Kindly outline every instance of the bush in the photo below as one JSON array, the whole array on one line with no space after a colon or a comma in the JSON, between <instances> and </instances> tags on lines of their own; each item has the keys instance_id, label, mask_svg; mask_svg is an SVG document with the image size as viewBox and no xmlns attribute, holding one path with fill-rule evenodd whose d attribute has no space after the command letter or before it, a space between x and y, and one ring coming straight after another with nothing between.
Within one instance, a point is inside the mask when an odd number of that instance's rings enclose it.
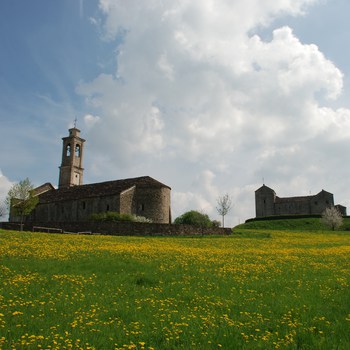
<instances>
[{"instance_id":1,"label":"bush","mask_svg":"<svg viewBox=\"0 0 350 350\"><path fill-rule=\"evenodd\" d=\"M199 212L194 210L185 213L180 216L174 220L174 224L184 224L202 227L212 227L214 226L212 221L210 220L208 215Z\"/></svg>"},{"instance_id":2,"label":"bush","mask_svg":"<svg viewBox=\"0 0 350 350\"><path fill-rule=\"evenodd\" d=\"M90 215L90 220L95 221L124 221L135 222L152 223L152 220L142 216L133 215L129 214L114 212L104 212L102 213L94 213Z\"/></svg>"},{"instance_id":3,"label":"bush","mask_svg":"<svg viewBox=\"0 0 350 350\"><path fill-rule=\"evenodd\" d=\"M213 220L212 222L212 226L215 227L221 227L221 222L217 220Z\"/></svg>"},{"instance_id":4,"label":"bush","mask_svg":"<svg viewBox=\"0 0 350 350\"><path fill-rule=\"evenodd\" d=\"M137 222L146 223L150 223L154 222L152 220L147 218L143 216L141 216L133 215L133 221Z\"/></svg>"},{"instance_id":5,"label":"bush","mask_svg":"<svg viewBox=\"0 0 350 350\"><path fill-rule=\"evenodd\" d=\"M90 215L90 219L94 221L134 221L133 218L133 216L129 214L123 214L116 212L104 212L102 213L94 213Z\"/></svg>"}]
</instances>

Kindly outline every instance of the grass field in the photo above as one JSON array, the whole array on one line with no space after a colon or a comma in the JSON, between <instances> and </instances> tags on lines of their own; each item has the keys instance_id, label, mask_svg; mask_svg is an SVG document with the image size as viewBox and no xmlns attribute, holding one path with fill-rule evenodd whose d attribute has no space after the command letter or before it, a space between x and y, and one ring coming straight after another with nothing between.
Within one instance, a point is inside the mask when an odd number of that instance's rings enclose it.
<instances>
[{"instance_id":1,"label":"grass field","mask_svg":"<svg viewBox=\"0 0 350 350\"><path fill-rule=\"evenodd\" d=\"M308 232L313 231L326 231L330 229L327 226L321 222L320 218L308 217L310 218L301 218L269 220L260 220L252 221L240 225L235 228L237 231L241 228L245 229L264 230L281 230L300 231L304 231ZM347 217L343 219L343 225L338 229L345 230L350 227L350 218Z\"/></svg>"},{"instance_id":2,"label":"grass field","mask_svg":"<svg viewBox=\"0 0 350 350\"><path fill-rule=\"evenodd\" d=\"M64 235L4 231L0 231L0 349L245 349L350 349L350 299L349 280L350 234L345 232L307 232L264 230L251 230L240 228L234 235L223 237L121 237Z\"/></svg>"}]
</instances>

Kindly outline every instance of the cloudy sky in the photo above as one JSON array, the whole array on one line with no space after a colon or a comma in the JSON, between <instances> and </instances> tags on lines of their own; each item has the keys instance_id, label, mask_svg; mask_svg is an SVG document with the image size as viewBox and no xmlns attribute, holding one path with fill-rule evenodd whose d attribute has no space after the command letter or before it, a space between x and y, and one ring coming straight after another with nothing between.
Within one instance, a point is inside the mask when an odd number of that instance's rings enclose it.
<instances>
[{"instance_id":1,"label":"cloudy sky","mask_svg":"<svg viewBox=\"0 0 350 350\"><path fill-rule=\"evenodd\" d=\"M336 203L350 207L350 190L348 183L350 168L348 153L350 146L350 27L348 20L350 5L348 0L168 0L56 0L5 0L0 2L0 198L4 198L11 184L28 177L36 186L48 181L57 186L62 142L76 118L82 137L86 139L84 165L84 182L89 183L148 175L172 187L173 218L188 210L195 209L207 213L213 219L219 219L215 208L217 198L227 193L231 196L234 205L226 220L227 225L234 225L255 216L254 191L264 183L282 197L315 194L323 189L334 193Z\"/></svg>"}]
</instances>

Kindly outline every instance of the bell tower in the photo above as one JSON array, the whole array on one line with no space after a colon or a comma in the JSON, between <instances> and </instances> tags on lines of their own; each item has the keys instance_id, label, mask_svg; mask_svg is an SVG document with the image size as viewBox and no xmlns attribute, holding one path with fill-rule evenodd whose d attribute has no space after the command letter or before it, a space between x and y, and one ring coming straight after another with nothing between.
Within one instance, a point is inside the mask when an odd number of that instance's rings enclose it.
<instances>
[{"instance_id":1,"label":"bell tower","mask_svg":"<svg viewBox=\"0 0 350 350\"><path fill-rule=\"evenodd\" d=\"M59 177L59 188L63 188L68 187L82 185L83 183L83 170L82 166L83 154L83 149L85 140L80 137L80 130L75 127L69 129L69 136L62 138L63 142L62 160L60 168Z\"/></svg>"}]
</instances>

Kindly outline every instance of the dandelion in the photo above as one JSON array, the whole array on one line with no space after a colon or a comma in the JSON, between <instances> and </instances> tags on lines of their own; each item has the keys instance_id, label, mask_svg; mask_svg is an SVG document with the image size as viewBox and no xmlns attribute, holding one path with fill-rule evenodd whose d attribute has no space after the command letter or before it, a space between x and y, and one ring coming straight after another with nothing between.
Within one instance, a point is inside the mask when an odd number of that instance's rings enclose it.
<instances>
[{"instance_id":1,"label":"dandelion","mask_svg":"<svg viewBox=\"0 0 350 350\"><path fill-rule=\"evenodd\" d=\"M18 311L14 311L13 313L12 311L12 316L23 315L23 312Z\"/></svg>"}]
</instances>

